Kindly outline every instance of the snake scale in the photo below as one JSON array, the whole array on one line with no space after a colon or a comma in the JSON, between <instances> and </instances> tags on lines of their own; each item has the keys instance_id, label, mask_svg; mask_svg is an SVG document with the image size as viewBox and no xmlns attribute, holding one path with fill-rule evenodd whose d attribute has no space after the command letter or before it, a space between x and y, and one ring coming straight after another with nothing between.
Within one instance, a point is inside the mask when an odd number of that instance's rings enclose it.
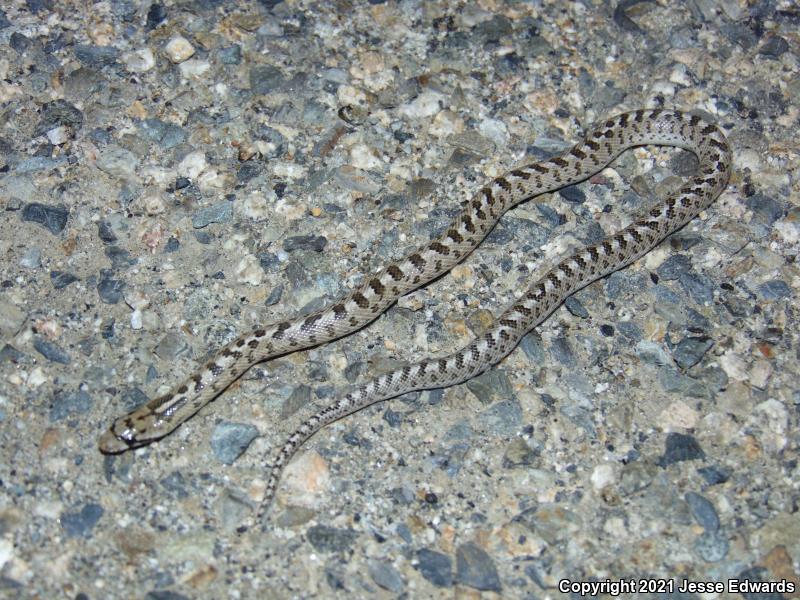
<instances>
[{"instance_id":1,"label":"snake scale","mask_svg":"<svg viewBox=\"0 0 800 600\"><path fill-rule=\"evenodd\" d=\"M649 210L645 215L622 230L565 258L536 281L479 336L462 348L446 357L425 359L378 376L307 419L286 441L276 455L258 514L259 519L275 495L282 469L305 440L329 423L372 404L410 391L451 386L476 376L508 355L526 333L538 325L570 295L592 282L635 261L707 208L727 185L731 168L731 150L720 128L691 113L654 109L623 113L605 121L571 149L554 158L520 167L492 180L465 203L461 213L440 236L365 279L354 291L316 312L264 326L231 342L168 394L154 399L116 420L98 442L103 453L116 453L139 447L164 437L206 405L255 363L343 337L371 323L401 296L420 287L452 268L476 248L506 211L530 197L578 183L599 172L626 149L647 144L681 147L694 153L699 161L698 173L684 186Z\"/></svg>"}]
</instances>

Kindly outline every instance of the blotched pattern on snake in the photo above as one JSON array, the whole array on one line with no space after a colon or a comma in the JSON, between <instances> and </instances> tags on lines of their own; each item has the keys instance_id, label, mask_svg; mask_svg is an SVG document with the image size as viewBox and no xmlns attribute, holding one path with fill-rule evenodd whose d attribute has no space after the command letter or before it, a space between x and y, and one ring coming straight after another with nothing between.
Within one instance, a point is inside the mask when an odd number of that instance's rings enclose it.
<instances>
[{"instance_id":1,"label":"blotched pattern on snake","mask_svg":"<svg viewBox=\"0 0 800 600\"><path fill-rule=\"evenodd\" d=\"M311 314L269 324L231 342L171 392L148 402L116 420L98 442L101 452L118 453L162 438L196 413L257 362L340 338L371 323L401 296L428 283L464 259L476 248L506 211L527 198L577 183L599 172L627 148L649 144L681 147L694 153L699 159L698 172L686 185L649 210L645 216L602 241L579 250L548 271L494 321L490 328L463 348L445 357L425 360L385 373L366 383L306 420L287 440L275 456L258 517L268 507L276 491L281 471L303 442L327 424L371 404L415 390L452 386L478 375L508 355L524 335L540 323L570 295L594 281L635 261L710 205L727 185L731 167L731 152L725 137L718 127L693 114L662 110L639 110L612 117L590 132L584 140L559 156L515 169L484 185L464 206L463 210L442 235L374 274L348 295Z\"/></svg>"}]
</instances>

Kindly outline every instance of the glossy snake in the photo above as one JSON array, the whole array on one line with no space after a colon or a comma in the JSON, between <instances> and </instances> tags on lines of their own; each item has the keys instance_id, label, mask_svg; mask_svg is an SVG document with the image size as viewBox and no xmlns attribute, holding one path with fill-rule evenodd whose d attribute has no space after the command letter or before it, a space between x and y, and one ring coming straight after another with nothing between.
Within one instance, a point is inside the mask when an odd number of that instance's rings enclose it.
<instances>
[{"instance_id":1,"label":"glossy snake","mask_svg":"<svg viewBox=\"0 0 800 600\"><path fill-rule=\"evenodd\" d=\"M710 205L727 185L731 166L731 152L721 129L697 116L676 111L640 110L614 116L589 133L585 139L559 156L517 168L491 181L476 193L442 235L374 274L349 294L317 312L270 324L232 341L170 393L147 402L130 413L115 420L98 444L103 453L116 453L135 448L164 437L197 412L257 362L327 342L349 334L372 322L401 296L428 283L464 259L477 247L505 212L525 199L579 182L599 172L624 150L646 144L677 146L693 152L699 159L698 172L686 185L649 210L645 216L620 231L567 257L536 281L480 335L463 348L443 358L427 359L380 375L309 418L284 443L273 462L259 516L268 507L276 491L281 471L303 442L325 425L374 403L411 391L451 386L478 375L508 355L524 335L540 323L570 295L594 281L635 261Z\"/></svg>"}]
</instances>

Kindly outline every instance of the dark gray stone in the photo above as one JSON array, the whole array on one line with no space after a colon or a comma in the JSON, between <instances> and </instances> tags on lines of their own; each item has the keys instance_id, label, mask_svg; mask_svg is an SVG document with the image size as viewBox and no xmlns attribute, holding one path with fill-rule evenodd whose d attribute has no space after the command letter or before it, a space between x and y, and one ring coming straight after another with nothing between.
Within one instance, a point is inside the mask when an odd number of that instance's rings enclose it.
<instances>
[{"instance_id":1,"label":"dark gray stone","mask_svg":"<svg viewBox=\"0 0 800 600\"><path fill-rule=\"evenodd\" d=\"M377 585L394 593L399 593L403 591L405 585L401 575L390 563L374 559L369 561L368 568L370 576Z\"/></svg>"},{"instance_id":2,"label":"dark gray stone","mask_svg":"<svg viewBox=\"0 0 800 600\"><path fill-rule=\"evenodd\" d=\"M189 597L174 591L166 590L154 590L147 593L144 600L191 600Z\"/></svg>"},{"instance_id":3,"label":"dark gray stone","mask_svg":"<svg viewBox=\"0 0 800 600\"><path fill-rule=\"evenodd\" d=\"M760 296L766 300L778 300L791 297L792 293L791 288L783 280L777 279L773 279L759 285L757 289Z\"/></svg>"},{"instance_id":4,"label":"dark gray stone","mask_svg":"<svg viewBox=\"0 0 800 600\"><path fill-rule=\"evenodd\" d=\"M710 305L713 301L713 292L715 285L713 281L705 275L696 273L685 273L679 276L679 282L686 293L699 305Z\"/></svg>"},{"instance_id":5,"label":"dark gray stone","mask_svg":"<svg viewBox=\"0 0 800 600\"><path fill-rule=\"evenodd\" d=\"M116 304L122 299L125 283L122 281L113 277L113 271L103 269L97 286L98 294L102 302L109 304Z\"/></svg>"},{"instance_id":6,"label":"dark gray stone","mask_svg":"<svg viewBox=\"0 0 800 600\"><path fill-rule=\"evenodd\" d=\"M232 464L247 448L259 434L258 429L253 425L243 423L223 422L216 425L211 437L211 446L216 459L225 464Z\"/></svg>"},{"instance_id":7,"label":"dark gray stone","mask_svg":"<svg viewBox=\"0 0 800 600\"><path fill-rule=\"evenodd\" d=\"M663 467L679 462L690 460L697 460L705 458L705 454L696 439L691 435L672 432L667 435L665 442L665 452L658 463Z\"/></svg>"},{"instance_id":8,"label":"dark gray stone","mask_svg":"<svg viewBox=\"0 0 800 600\"><path fill-rule=\"evenodd\" d=\"M205 227L212 223L225 223L231 220L233 212L233 207L232 202L224 200L196 211L192 218L192 226L196 229L200 229Z\"/></svg>"},{"instance_id":9,"label":"dark gray stone","mask_svg":"<svg viewBox=\"0 0 800 600\"><path fill-rule=\"evenodd\" d=\"M84 65L96 68L101 68L106 66L110 66L115 64L119 55L119 51L112 46L77 45L73 47L75 56Z\"/></svg>"},{"instance_id":10,"label":"dark gray stone","mask_svg":"<svg viewBox=\"0 0 800 600\"><path fill-rule=\"evenodd\" d=\"M450 557L439 552L424 548L417 551L416 555L418 562L417 569L423 577L437 587L451 587L453 583L452 570L452 562Z\"/></svg>"},{"instance_id":11,"label":"dark gray stone","mask_svg":"<svg viewBox=\"0 0 800 600\"><path fill-rule=\"evenodd\" d=\"M459 583L479 590L500 592L502 588L495 565L491 557L479 546L472 542L468 542L458 547L456 555L457 577Z\"/></svg>"},{"instance_id":12,"label":"dark gray stone","mask_svg":"<svg viewBox=\"0 0 800 600\"><path fill-rule=\"evenodd\" d=\"M242 57L241 47L238 45L232 45L232 46L220 49L218 52L219 59L222 64L237 65L241 63Z\"/></svg>"},{"instance_id":13,"label":"dark gray stone","mask_svg":"<svg viewBox=\"0 0 800 600\"><path fill-rule=\"evenodd\" d=\"M80 279L72 273L60 271L51 271L50 276L51 282L55 289L62 289L74 282Z\"/></svg>"},{"instance_id":14,"label":"dark gray stone","mask_svg":"<svg viewBox=\"0 0 800 600\"><path fill-rule=\"evenodd\" d=\"M50 361L67 365L71 363L71 358L67 352L55 344L41 338L35 338L33 342L33 346L40 354Z\"/></svg>"},{"instance_id":15,"label":"dark gray stone","mask_svg":"<svg viewBox=\"0 0 800 600\"><path fill-rule=\"evenodd\" d=\"M167 150L175 147L185 142L187 137L186 133L180 126L154 118L141 120L137 125L139 132L146 138L153 142L157 143L162 149Z\"/></svg>"},{"instance_id":16,"label":"dark gray stone","mask_svg":"<svg viewBox=\"0 0 800 600\"><path fill-rule=\"evenodd\" d=\"M746 205L754 214L755 219L767 225L771 226L776 221L782 217L784 213L784 207L780 202L773 198L760 193L751 196L746 199Z\"/></svg>"},{"instance_id":17,"label":"dark gray stone","mask_svg":"<svg viewBox=\"0 0 800 600\"><path fill-rule=\"evenodd\" d=\"M683 275L690 272L692 269L691 258L682 254L676 254L671 256L660 265L656 271L660 278L666 280L677 280Z\"/></svg>"},{"instance_id":18,"label":"dark gray stone","mask_svg":"<svg viewBox=\"0 0 800 600\"><path fill-rule=\"evenodd\" d=\"M568 311L572 314L580 318L585 319L590 317L589 313L579 300L572 296L567 298L564 304Z\"/></svg>"},{"instance_id":19,"label":"dark gray stone","mask_svg":"<svg viewBox=\"0 0 800 600\"><path fill-rule=\"evenodd\" d=\"M82 537L87 538L91 536L92 531L102 516L104 512L103 508L98 504L94 503L86 503L79 512L65 512L60 515L60 521L62 529L67 537Z\"/></svg>"},{"instance_id":20,"label":"dark gray stone","mask_svg":"<svg viewBox=\"0 0 800 600\"><path fill-rule=\"evenodd\" d=\"M310 527L307 532L307 538L310 544L319 552L345 552L349 550L358 537L358 532L351 529L343 529L320 524Z\"/></svg>"},{"instance_id":21,"label":"dark gray stone","mask_svg":"<svg viewBox=\"0 0 800 600\"><path fill-rule=\"evenodd\" d=\"M586 194L581 188L575 185L573 185L561 189L557 192L564 200L573 204L583 204L586 200Z\"/></svg>"},{"instance_id":22,"label":"dark gray stone","mask_svg":"<svg viewBox=\"0 0 800 600\"><path fill-rule=\"evenodd\" d=\"M21 215L22 221L29 221L43 226L55 235L59 234L66 226L69 215L69 210L64 206L60 205L56 206L37 203L29 203L23 209Z\"/></svg>"},{"instance_id":23,"label":"dark gray stone","mask_svg":"<svg viewBox=\"0 0 800 600\"><path fill-rule=\"evenodd\" d=\"M149 31L154 29L167 18L167 11L164 5L158 2L154 2L148 10L146 20L146 29Z\"/></svg>"},{"instance_id":24,"label":"dark gray stone","mask_svg":"<svg viewBox=\"0 0 800 600\"><path fill-rule=\"evenodd\" d=\"M92 408L93 399L84 389L72 392L57 391L54 395L49 413L49 420L52 422L59 421L69 416L77 414L85 414Z\"/></svg>"},{"instance_id":25,"label":"dark gray stone","mask_svg":"<svg viewBox=\"0 0 800 600\"><path fill-rule=\"evenodd\" d=\"M65 100L60 99L47 103L42 107L39 121L34 131L34 136L39 136L54 128L61 126L71 128L76 131L81 128L84 118L83 113L77 108Z\"/></svg>"},{"instance_id":26,"label":"dark gray stone","mask_svg":"<svg viewBox=\"0 0 800 600\"><path fill-rule=\"evenodd\" d=\"M759 48L758 53L767 57L776 59L789 50L789 45L785 38L778 35L773 35Z\"/></svg>"},{"instance_id":27,"label":"dark gray stone","mask_svg":"<svg viewBox=\"0 0 800 600\"><path fill-rule=\"evenodd\" d=\"M672 350L672 356L678 366L683 369L687 369L697 364L714 344L713 340L704 336L702 337L684 337Z\"/></svg>"},{"instance_id":28,"label":"dark gray stone","mask_svg":"<svg viewBox=\"0 0 800 600\"><path fill-rule=\"evenodd\" d=\"M728 552L729 544L727 536L721 531L710 532L706 531L695 539L693 546L696 553L700 558L706 562L717 562L725 558Z\"/></svg>"},{"instance_id":29,"label":"dark gray stone","mask_svg":"<svg viewBox=\"0 0 800 600\"><path fill-rule=\"evenodd\" d=\"M285 86L286 82L281 71L277 67L270 65L252 66L249 74L250 88L253 94L267 94L279 91Z\"/></svg>"},{"instance_id":30,"label":"dark gray stone","mask_svg":"<svg viewBox=\"0 0 800 600\"><path fill-rule=\"evenodd\" d=\"M282 245L284 250L287 252L292 252L298 250L312 250L316 252L322 252L326 246L328 242L327 238L323 236L305 235L293 236L285 239Z\"/></svg>"},{"instance_id":31,"label":"dark gray stone","mask_svg":"<svg viewBox=\"0 0 800 600\"><path fill-rule=\"evenodd\" d=\"M687 492L684 497L695 519L704 529L708 533L713 533L719 530L720 526L720 520L713 504L706 497L694 492Z\"/></svg>"},{"instance_id":32,"label":"dark gray stone","mask_svg":"<svg viewBox=\"0 0 800 600\"><path fill-rule=\"evenodd\" d=\"M712 486L724 483L729 480L731 473L729 469L719 467L715 465L699 468L697 472L701 475L708 485Z\"/></svg>"},{"instance_id":33,"label":"dark gray stone","mask_svg":"<svg viewBox=\"0 0 800 600\"><path fill-rule=\"evenodd\" d=\"M522 424L523 416L522 408L516 399L508 399L494 404L479 414L478 418L478 422L483 429L488 433L494 436L508 437L514 435L520 428Z\"/></svg>"},{"instance_id":34,"label":"dark gray stone","mask_svg":"<svg viewBox=\"0 0 800 600\"><path fill-rule=\"evenodd\" d=\"M509 398L514 396L513 389L509 380L505 372L501 369L494 368L466 382L467 387L482 403L487 404L499 400Z\"/></svg>"}]
</instances>

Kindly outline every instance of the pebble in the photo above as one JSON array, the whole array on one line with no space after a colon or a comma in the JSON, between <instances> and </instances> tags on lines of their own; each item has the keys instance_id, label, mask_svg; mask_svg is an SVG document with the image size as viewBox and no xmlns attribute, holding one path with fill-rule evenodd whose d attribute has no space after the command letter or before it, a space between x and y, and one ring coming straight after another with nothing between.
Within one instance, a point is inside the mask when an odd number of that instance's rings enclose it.
<instances>
[{"instance_id":1,"label":"pebble","mask_svg":"<svg viewBox=\"0 0 800 600\"><path fill-rule=\"evenodd\" d=\"M523 413L522 408L518 400L514 399L509 399L498 402L481 412L478 417L478 421L485 432L493 436L509 437L513 435L520 429L523 419Z\"/></svg>"},{"instance_id":2,"label":"pebble","mask_svg":"<svg viewBox=\"0 0 800 600\"><path fill-rule=\"evenodd\" d=\"M672 350L672 355L675 362L681 369L687 369L697 364L714 344L712 339L704 337L684 337Z\"/></svg>"},{"instance_id":3,"label":"pebble","mask_svg":"<svg viewBox=\"0 0 800 600\"><path fill-rule=\"evenodd\" d=\"M173 35L164 46L164 52L167 57L172 63L177 64L184 62L195 54L195 49L187 39L180 35Z\"/></svg>"},{"instance_id":4,"label":"pebble","mask_svg":"<svg viewBox=\"0 0 800 600\"><path fill-rule=\"evenodd\" d=\"M85 65L94 68L101 68L114 65L118 59L119 51L115 48L107 46L79 45L74 47L74 53L76 58Z\"/></svg>"},{"instance_id":5,"label":"pebble","mask_svg":"<svg viewBox=\"0 0 800 600\"><path fill-rule=\"evenodd\" d=\"M696 553L700 558L706 562L713 563L723 560L728 553L729 549L729 544L727 536L721 531L710 532L706 531L696 538L693 545Z\"/></svg>"},{"instance_id":6,"label":"pebble","mask_svg":"<svg viewBox=\"0 0 800 600\"><path fill-rule=\"evenodd\" d=\"M62 271L50 271L50 279L52 284L55 289L60 290L77 281L79 281L78 277L71 273Z\"/></svg>"},{"instance_id":7,"label":"pebble","mask_svg":"<svg viewBox=\"0 0 800 600\"><path fill-rule=\"evenodd\" d=\"M689 491L685 494L684 498L689 506L693 516L699 525L701 525L707 533L713 533L718 531L720 527L720 522L719 517L712 503L705 497L697 493Z\"/></svg>"},{"instance_id":8,"label":"pebble","mask_svg":"<svg viewBox=\"0 0 800 600\"><path fill-rule=\"evenodd\" d=\"M282 89L285 84L285 80L281 71L276 67L269 65L252 66L249 73L250 90L254 94L269 94Z\"/></svg>"},{"instance_id":9,"label":"pebble","mask_svg":"<svg viewBox=\"0 0 800 600\"><path fill-rule=\"evenodd\" d=\"M60 523L64 532L67 537L81 537L88 538L92 536L92 531L100 520L105 512L101 505L94 503L86 503L79 511L73 512L65 512L60 515Z\"/></svg>"},{"instance_id":10,"label":"pebble","mask_svg":"<svg viewBox=\"0 0 800 600\"><path fill-rule=\"evenodd\" d=\"M34 130L34 136L44 135L49 131L61 127L76 131L82 127L84 119L83 113L77 108L65 100L59 99L45 104L41 107L39 120Z\"/></svg>"},{"instance_id":11,"label":"pebble","mask_svg":"<svg viewBox=\"0 0 800 600\"><path fill-rule=\"evenodd\" d=\"M513 390L511 384L505 372L501 369L491 369L486 372L466 382L466 387L477 397L479 401L485 404L489 404L503 398L507 398L513 395Z\"/></svg>"},{"instance_id":12,"label":"pebble","mask_svg":"<svg viewBox=\"0 0 800 600\"><path fill-rule=\"evenodd\" d=\"M289 252L293 252L298 250L302 250L318 252L322 252L327 245L328 241L326 237L319 235L320 236L308 235L302 235L289 237L284 240L282 246L284 251Z\"/></svg>"},{"instance_id":13,"label":"pebble","mask_svg":"<svg viewBox=\"0 0 800 600\"><path fill-rule=\"evenodd\" d=\"M783 280L777 279L773 279L759 285L757 289L760 297L766 300L779 300L792 297L792 293L791 289Z\"/></svg>"},{"instance_id":14,"label":"pebble","mask_svg":"<svg viewBox=\"0 0 800 600\"><path fill-rule=\"evenodd\" d=\"M108 304L116 304L122 299L125 286L124 282L113 277L113 271L102 269L100 275L100 279L97 285L97 290L101 301Z\"/></svg>"},{"instance_id":15,"label":"pebble","mask_svg":"<svg viewBox=\"0 0 800 600\"><path fill-rule=\"evenodd\" d=\"M249 424L229 422L225 421L216 425L211 437L211 444L212 450L216 459L223 463L228 465L232 464L238 457L242 455L252 442L259 434L258 429L254 426Z\"/></svg>"},{"instance_id":16,"label":"pebble","mask_svg":"<svg viewBox=\"0 0 800 600\"><path fill-rule=\"evenodd\" d=\"M310 545L319 552L332 553L341 553L348 552L358 537L358 532L351 529L338 528L320 524L310 527L305 534Z\"/></svg>"},{"instance_id":17,"label":"pebble","mask_svg":"<svg viewBox=\"0 0 800 600\"><path fill-rule=\"evenodd\" d=\"M565 302L564 304L568 311L575 316L584 319L589 318L590 314L579 300L573 296L570 296Z\"/></svg>"},{"instance_id":18,"label":"pebble","mask_svg":"<svg viewBox=\"0 0 800 600\"><path fill-rule=\"evenodd\" d=\"M380 560L373 559L368 562L368 571L373 581L382 588L398 594L404 590L405 586L402 576L390 563Z\"/></svg>"},{"instance_id":19,"label":"pebble","mask_svg":"<svg viewBox=\"0 0 800 600\"><path fill-rule=\"evenodd\" d=\"M192 226L196 229L200 229L206 227L210 224L215 223L226 223L231 220L233 213L233 206L231 202L224 200L197 211L192 216Z\"/></svg>"},{"instance_id":20,"label":"pebble","mask_svg":"<svg viewBox=\"0 0 800 600\"><path fill-rule=\"evenodd\" d=\"M60 205L56 206L37 203L29 203L23 209L21 215L23 221L28 221L41 225L55 235L59 234L65 229L69 215L69 210L65 207Z\"/></svg>"},{"instance_id":21,"label":"pebble","mask_svg":"<svg viewBox=\"0 0 800 600\"><path fill-rule=\"evenodd\" d=\"M417 561L416 568L425 579L437 587L451 587L453 583L452 566L452 561L450 557L437 551L431 550L426 548L422 548L416 552L416 557Z\"/></svg>"},{"instance_id":22,"label":"pebble","mask_svg":"<svg viewBox=\"0 0 800 600\"><path fill-rule=\"evenodd\" d=\"M524 439L517 437L507 446L503 458L503 467L507 469L523 466L529 466L534 465L540 453L532 449Z\"/></svg>"},{"instance_id":23,"label":"pebble","mask_svg":"<svg viewBox=\"0 0 800 600\"><path fill-rule=\"evenodd\" d=\"M53 398L49 414L49 418L51 422L59 421L69 416L87 413L93 406L93 401L89 393L83 390L79 390L74 392L68 392L60 391L55 394Z\"/></svg>"},{"instance_id":24,"label":"pebble","mask_svg":"<svg viewBox=\"0 0 800 600\"><path fill-rule=\"evenodd\" d=\"M460 584L484 591L500 592L502 588L495 564L491 557L479 546L471 541L459 546L456 553L456 561L457 579Z\"/></svg>"},{"instance_id":25,"label":"pebble","mask_svg":"<svg viewBox=\"0 0 800 600\"><path fill-rule=\"evenodd\" d=\"M35 269L41 266L41 250L38 248L28 248L19 262L21 267L31 269Z\"/></svg>"},{"instance_id":26,"label":"pebble","mask_svg":"<svg viewBox=\"0 0 800 600\"><path fill-rule=\"evenodd\" d=\"M109 176L121 179L132 180L139 165L139 160L131 151L114 144L111 144L98 151L95 163L98 169L108 174Z\"/></svg>"},{"instance_id":27,"label":"pebble","mask_svg":"<svg viewBox=\"0 0 800 600\"><path fill-rule=\"evenodd\" d=\"M53 343L40 338L35 338L33 344L34 348L44 357L51 361L67 365L71 363L71 359L68 353Z\"/></svg>"},{"instance_id":28,"label":"pebble","mask_svg":"<svg viewBox=\"0 0 800 600\"><path fill-rule=\"evenodd\" d=\"M691 435L672 432L667 435L665 443L665 453L660 459L660 465L663 467L679 462L691 460L701 460L705 458L705 454L696 439Z\"/></svg>"}]
</instances>

